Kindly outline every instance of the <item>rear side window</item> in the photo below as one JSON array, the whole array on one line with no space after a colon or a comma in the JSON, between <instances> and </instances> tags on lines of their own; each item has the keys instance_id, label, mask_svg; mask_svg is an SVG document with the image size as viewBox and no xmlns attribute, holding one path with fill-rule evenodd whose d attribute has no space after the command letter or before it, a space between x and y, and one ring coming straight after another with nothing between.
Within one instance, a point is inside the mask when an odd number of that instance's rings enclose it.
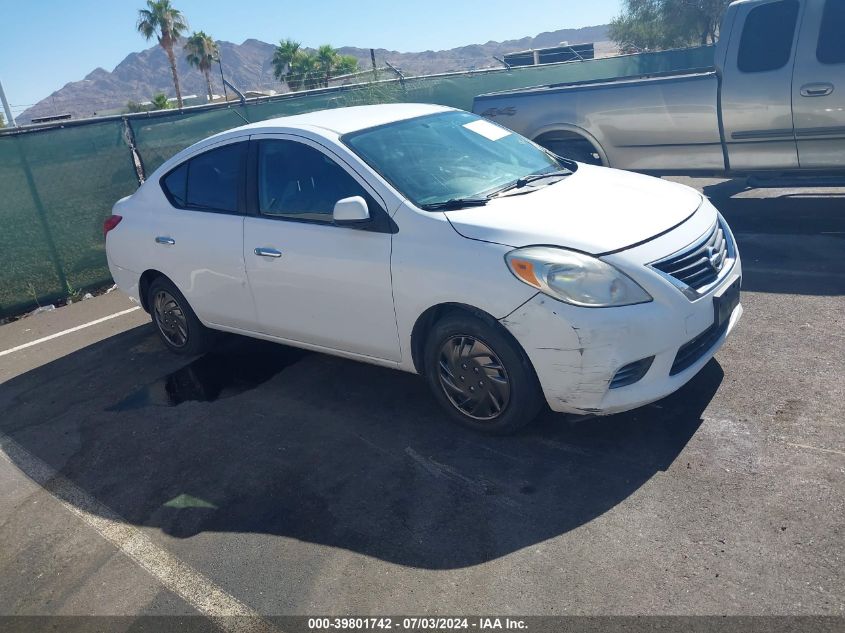
<instances>
[{"instance_id":1,"label":"rear side window","mask_svg":"<svg viewBox=\"0 0 845 633\"><path fill-rule=\"evenodd\" d=\"M188 163L186 162L169 173L162 181L162 186L173 204L178 207L185 207L187 203L187 183Z\"/></svg>"},{"instance_id":2,"label":"rear side window","mask_svg":"<svg viewBox=\"0 0 845 633\"><path fill-rule=\"evenodd\" d=\"M827 0L823 14L817 49L817 58L820 63L829 64L845 63L845 0Z\"/></svg>"},{"instance_id":3,"label":"rear side window","mask_svg":"<svg viewBox=\"0 0 845 633\"><path fill-rule=\"evenodd\" d=\"M782 0L757 7L750 11L747 16L740 41L738 57L738 67L740 71L747 73L765 72L779 69L785 66L790 59L799 6L798 0Z\"/></svg>"},{"instance_id":4,"label":"rear side window","mask_svg":"<svg viewBox=\"0 0 845 633\"><path fill-rule=\"evenodd\" d=\"M234 213L238 212L241 185L246 147L246 143L235 143L206 152L189 160L170 172L163 178L161 183L166 195L174 206L187 209Z\"/></svg>"}]
</instances>

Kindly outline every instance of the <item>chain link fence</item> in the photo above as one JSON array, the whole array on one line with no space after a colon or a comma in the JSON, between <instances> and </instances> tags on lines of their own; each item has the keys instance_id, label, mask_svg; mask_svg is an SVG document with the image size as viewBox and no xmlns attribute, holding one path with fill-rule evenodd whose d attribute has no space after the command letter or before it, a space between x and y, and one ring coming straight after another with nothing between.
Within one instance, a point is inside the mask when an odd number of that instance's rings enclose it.
<instances>
[{"instance_id":1,"label":"chain link fence","mask_svg":"<svg viewBox=\"0 0 845 633\"><path fill-rule=\"evenodd\" d=\"M327 108L390 102L425 102L471 110L473 98L479 94L538 85L607 79L712 67L713 47L701 47L538 66L391 79L217 105L68 122L47 126L5 130L0 135L0 318L19 313L110 281L101 227L115 201L135 191L145 174L149 174L178 151L207 136L251 122Z\"/></svg>"}]
</instances>

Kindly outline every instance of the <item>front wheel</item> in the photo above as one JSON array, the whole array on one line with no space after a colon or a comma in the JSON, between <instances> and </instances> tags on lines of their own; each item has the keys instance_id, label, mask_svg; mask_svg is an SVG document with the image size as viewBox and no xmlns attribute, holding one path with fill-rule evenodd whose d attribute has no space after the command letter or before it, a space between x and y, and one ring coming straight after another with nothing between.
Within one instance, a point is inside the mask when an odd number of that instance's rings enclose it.
<instances>
[{"instance_id":1,"label":"front wheel","mask_svg":"<svg viewBox=\"0 0 845 633\"><path fill-rule=\"evenodd\" d=\"M436 323L427 338L425 356L426 378L435 397L454 420L474 430L492 434L510 434L531 422L541 410L544 399L530 362L518 344L496 324L488 323L477 317L457 313L445 317Z\"/></svg>"}]
</instances>

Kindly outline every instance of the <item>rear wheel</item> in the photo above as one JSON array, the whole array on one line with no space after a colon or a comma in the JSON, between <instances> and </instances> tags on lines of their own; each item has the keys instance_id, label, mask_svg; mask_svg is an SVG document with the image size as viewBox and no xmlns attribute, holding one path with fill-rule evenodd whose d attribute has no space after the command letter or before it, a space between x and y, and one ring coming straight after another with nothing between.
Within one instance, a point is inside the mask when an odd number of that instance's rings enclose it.
<instances>
[{"instance_id":1,"label":"rear wheel","mask_svg":"<svg viewBox=\"0 0 845 633\"><path fill-rule=\"evenodd\" d=\"M559 156L579 162L596 165L602 165L602 158L590 142L583 138L575 136L562 138L546 136L538 138L536 142L550 151Z\"/></svg>"},{"instance_id":2,"label":"rear wheel","mask_svg":"<svg viewBox=\"0 0 845 633\"><path fill-rule=\"evenodd\" d=\"M185 298L172 282L164 277L158 277L149 285L147 301L153 321L160 338L173 353L189 356L205 353L210 345L212 333L198 319Z\"/></svg>"},{"instance_id":3,"label":"rear wheel","mask_svg":"<svg viewBox=\"0 0 845 633\"><path fill-rule=\"evenodd\" d=\"M542 393L530 362L520 347L499 326L470 315L456 313L447 316L436 323L427 337L425 356L426 377L434 396L454 420L472 429L493 434L511 434L531 422L541 410L543 401Z\"/></svg>"}]
</instances>

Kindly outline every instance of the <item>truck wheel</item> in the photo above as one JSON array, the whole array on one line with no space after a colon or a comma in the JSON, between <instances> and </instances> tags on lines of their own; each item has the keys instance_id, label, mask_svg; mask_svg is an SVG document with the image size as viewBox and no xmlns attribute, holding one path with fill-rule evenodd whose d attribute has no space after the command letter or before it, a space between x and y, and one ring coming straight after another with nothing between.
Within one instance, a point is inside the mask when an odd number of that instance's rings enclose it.
<instances>
[{"instance_id":1,"label":"truck wheel","mask_svg":"<svg viewBox=\"0 0 845 633\"><path fill-rule=\"evenodd\" d=\"M557 155L566 158L579 162L595 165L602 165L602 161L600 156L590 142L583 139L578 139L556 140L550 139L546 141L540 140L536 141L542 146Z\"/></svg>"},{"instance_id":2,"label":"truck wheel","mask_svg":"<svg viewBox=\"0 0 845 633\"><path fill-rule=\"evenodd\" d=\"M490 434L503 435L512 433L533 421L541 410L544 400L539 384L529 360L519 345L497 326L465 313L453 313L438 321L433 327L426 340L425 355L426 378L434 396L453 420L474 430Z\"/></svg>"}]
</instances>

